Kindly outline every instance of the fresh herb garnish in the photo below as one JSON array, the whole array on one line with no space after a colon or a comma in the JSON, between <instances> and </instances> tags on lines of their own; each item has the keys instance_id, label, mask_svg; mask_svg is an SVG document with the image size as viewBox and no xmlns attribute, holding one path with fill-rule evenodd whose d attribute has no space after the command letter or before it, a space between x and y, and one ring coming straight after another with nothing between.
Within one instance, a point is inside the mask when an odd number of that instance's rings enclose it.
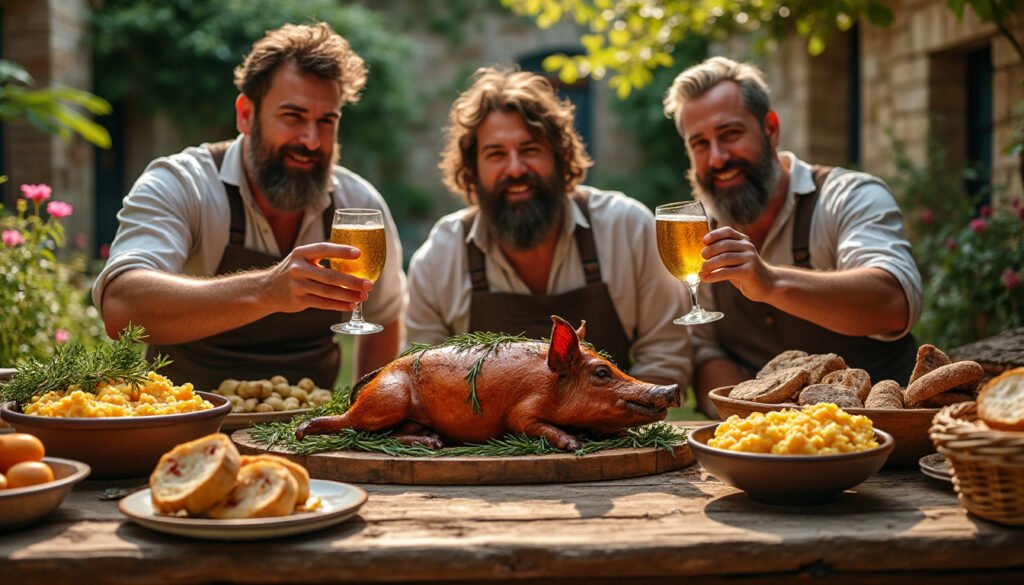
<instances>
[{"instance_id":1,"label":"fresh herb garnish","mask_svg":"<svg viewBox=\"0 0 1024 585\"><path fill-rule=\"evenodd\" d=\"M441 457L470 456L489 456L493 457L539 455L565 452L549 444L545 439L511 435L485 443L432 450L416 445L406 445L391 437L389 432L374 433L346 429L336 434L322 435L308 435L301 441L296 439L295 432L299 424L315 417L343 414L349 407L349 390L335 390L329 404L312 408L309 412L286 421L255 425L249 431L251 439L269 448L277 446L301 456L331 451L357 451L386 454L393 456ZM584 455L605 449L653 447L671 451L686 440L686 432L664 423L656 423L641 427L628 429L623 436L607 438L580 435L581 448L575 451L575 455Z\"/></svg>"},{"instance_id":2,"label":"fresh herb garnish","mask_svg":"<svg viewBox=\"0 0 1024 585\"><path fill-rule=\"evenodd\" d=\"M20 363L13 379L2 388L3 401L15 401L19 406L28 403L34 397L56 390L63 390L75 385L85 392L94 392L97 385L104 381L127 384L136 389L147 381L147 374L171 363L166 357L157 354L152 363L146 361L138 345L146 337L144 327L129 324L115 341L98 346L95 350L89 351L79 344L58 345L49 361L44 362L34 358Z\"/></svg>"},{"instance_id":3,"label":"fresh herb garnish","mask_svg":"<svg viewBox=\"0 0 1024 585\"><path fill-rule=\"evenodd\" d=\"M400 357L417 354L413 364L413 371L418 373L420 360L425 352L434 349L449 347L460 353L479 350L483 353L471 366L465 378L470 383L470 392L466 402L472 403L472 409L475 414L482 414L482 408L477 397L477 378L481 371L485 360L491 353L497 351L501 345L518 342L529 342L534 341L522 335L512 335L504 333L490 332L473 332L456 335L436 345L417 343L401 354Z\"/></svg>"}]
</instances>

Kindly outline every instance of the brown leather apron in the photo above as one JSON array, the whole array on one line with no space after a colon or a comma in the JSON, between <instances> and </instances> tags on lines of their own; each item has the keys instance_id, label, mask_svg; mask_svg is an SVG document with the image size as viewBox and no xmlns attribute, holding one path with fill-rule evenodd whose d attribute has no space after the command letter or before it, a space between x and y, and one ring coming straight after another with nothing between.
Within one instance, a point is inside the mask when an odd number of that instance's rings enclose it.
<instances>
[{"instance_id":1,"label":"brown leather apron","mask_svg":"<svg viewBox=\"0 0 1024 585\"><path fill-rule=\"evenodd\" d=\"M532 339L549 338L552 328L551 315L558 315L577 328L583 319L587 322L585 339L596 348L605 352L624 370L630 366L630 342L620 321L606 284L601 281L600 267L592 230L577 225L574 234L587 284L583 287L559 294L522 294L490 292L485 267L485 255L474 242L467 242L468 267L473 288L470 309L469 332L488 331L522 334ZM588 192L578 192L571 197L589 223ZM474 207L462 219L464 233L468 234L478 210Z\"/></svg>"},{"instance_id":2,"label":"brown leather apron","mask_svg":"<svg viewBox=\"0 0 1024 585\"><path fill-rule=\"evenodd\" d=\"M890 378L906 385L916 360L916 343L911 333L895 341L882 341L870 338L842 335L780 310L768 304L751 301L745 297L730 282L710 283L716 309L724 313L724 318L712 324L700 325L698 327L714 327L714 337L731 358L745 368L750 377L773 357L782 351L794 349L812 353L836 353L844 358L849 367L867 370L875 382ZM832 168L815 165L813 169L816 187L814 192L798 197L792 247L795 265L810 269L809 236L812 213L823 185Z\"/></svg>"},{"instance_id":3,"label":"brown leather apron","mask_svg":"<svg viewBox=\"0 0 1024 585\"><path fill-rule=\"evenodd\" d=\"M277 374L284 375L293 384L303 377L311 377L319 387L333 388L339 371L340 350L329 327L343 319L345 313L316 309L307 309L297 313L275 313L247 325L192 342L174 345L148 346L147 355L150 359L158 352L170 357L174 362L159 371L177 384L191 382L197 390L215 390L223 379L230 378L246 380L265 379ZM269 267L281 261L281 257L245 248L245 213L239 187L224 183L232 215L230 238L215 274L220 275ZM208 145L219 169L229 142ZM329 206L323 213L324 239L329 240L334 206Z\"/></svg>"}]
</instances>

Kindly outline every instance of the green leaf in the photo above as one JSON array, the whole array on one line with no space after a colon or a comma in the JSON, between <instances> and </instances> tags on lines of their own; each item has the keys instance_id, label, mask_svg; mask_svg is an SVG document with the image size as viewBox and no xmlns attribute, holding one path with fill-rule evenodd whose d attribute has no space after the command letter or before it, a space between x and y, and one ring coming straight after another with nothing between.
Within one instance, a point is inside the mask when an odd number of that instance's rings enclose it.
<instances>
[{"instance_id":1,"label":"green leaf","mask_svg":"<svg viewBox=\"0 0 1024 585\"><path fill-rule=\"evenodd\" d=\"M883 2L872 2L868 5L867 12L868 19L872 24L883 27L890 27L894 19L892 11Z\"/></svg>"}]
</instances>

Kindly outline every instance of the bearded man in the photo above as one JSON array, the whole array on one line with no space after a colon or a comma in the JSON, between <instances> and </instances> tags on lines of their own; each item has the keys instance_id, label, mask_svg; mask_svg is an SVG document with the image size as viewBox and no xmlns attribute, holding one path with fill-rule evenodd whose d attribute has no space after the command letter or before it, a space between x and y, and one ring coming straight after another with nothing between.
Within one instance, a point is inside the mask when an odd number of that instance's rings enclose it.
<instances>
[{"instance_id":1,"label":"bearded man","mask_svg":"<svg viewBox=\"0 0 1024 585\"><path fill-rule=\"evenodd\" d=\"M702 411L715 414L706 394L711 389L749 379L774 356L786 350L839 354L850 367L866 369L875 382L890 378L905 386L915 363L916 344L909 333L921 311L921 278L904 235L900 210L885 183L873 176L836 167L810 166L790 152L779 151L780 121L770 105L768 88L758 68L718 56L680 73L665 98L665 114L674 120L691 160L690 180L698 200L702 201L715 228L705 238L699 304L725 313L723 320L690 328L694 336L695 387Z\"/></svg>"},{"instance_id":2,"label":"bearded man","mask_svg":"<svg viewBox=\"0 0 1024 585\"><path fill-rule=\"evenodd\" d=\"M152 162L125 198L109 260L94 284L93 297L112 338L131 322L146 327L150 352L167 354L174 362L161 371L177 384L191 382L199 390L214 389L225 378L259 379L281 374L294 381L310 376L319 386L333 388L339 373L340 354L329 328L363 300L366 318L386 325L381 333L357 338L357 374L369 372L394 358L398 348L398 320L404 304L405 280L401 267L402 252L394 223L382 197L366 180L338 165L337 132L343 105L357 101L366 82L366 65L343 38L321 23L307 26L287 25L267 33L235 71L235 83L241 92L235 102L238 137L233 141L202 145ZM329 243L334 208L375 208L384 212L388 251L386 265L376 284L323 266L321 260L357 258L358 248Z\"/></svg>"},{"instance_id":3,"label":"bearded man","mask_svg":"<svg viewBox=\"0 0 1024 585\"><path fill-rule=\"evenodd\" d=\"M611 356L624 371L651 383L687 385L691 374L687 333L671 323L683 308L682 284L664 269L657 251L654 219L649 209L622 194L580 185L591 162L573 125L574 107L567 101L558 99L548 79L531 73L489 68L477 70L471 87L458 97L451 108L440 167L447 187L470 206L439 220L420 249L413 255L409 269L409 301L405 322L409 342L435 343L460 332L494 331L540 338L550 335L551 315L560 315L576 325L586 320L586 340Z\"/></svg>"}]
</instances>

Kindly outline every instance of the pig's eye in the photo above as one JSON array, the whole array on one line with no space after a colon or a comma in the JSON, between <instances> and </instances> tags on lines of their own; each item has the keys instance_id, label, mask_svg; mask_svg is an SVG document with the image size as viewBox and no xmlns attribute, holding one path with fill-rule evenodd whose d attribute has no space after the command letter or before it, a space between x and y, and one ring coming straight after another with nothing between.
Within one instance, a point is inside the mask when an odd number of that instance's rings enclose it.
<instances>
[{"instance_id":1,"label":"pig's eye","mask_svg":"<svg viewBox=\"0 0 1024 585\"><path fill-rule=\"evenodd\" d=\"M610 368L604 365L600 365L595 368L592 375L599 380L604 381L609 380L612 376Z\"/></svg>"}]
</instances>

